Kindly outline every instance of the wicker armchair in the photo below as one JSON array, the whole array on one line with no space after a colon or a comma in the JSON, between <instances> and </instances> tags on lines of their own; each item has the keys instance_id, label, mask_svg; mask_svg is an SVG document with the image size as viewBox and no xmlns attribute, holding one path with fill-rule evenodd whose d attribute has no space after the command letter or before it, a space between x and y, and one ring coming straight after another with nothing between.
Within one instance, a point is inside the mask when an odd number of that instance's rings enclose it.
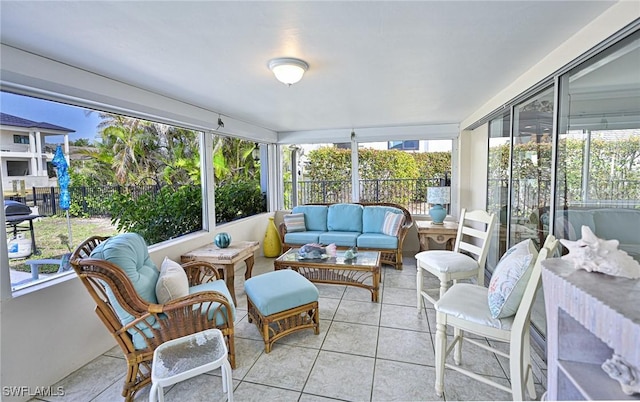
<instances>
[{"instance_id":1,"label":"wicker armchair","mask_svg":"<svg viewBox=\"0 0 640 402\"><path fill-rule=\"evenodd\" d=\"M235 308L231 300L218 291L199 291L171 301L163 305L150 303L140 297L126 273L118 266L106 260L89 257L93 250L109 238L94 236L81 243L71 256L71 264L79 277L97 304L95 311L107 328L117 341L127 359L128 369L122 393L127 401L132 401L137 391L149 384L151 379L151 368L154 349L164 342L190 334L212 328L219 328L222 332L228 347L230 364L235 369L234 328L234 320ZM182 265L187 274L189 286L210 287L220 278L217 269L209 263L193 261ZM134 317L129 323L122 323L123 310Z\"/></svg>"}]
</instances>

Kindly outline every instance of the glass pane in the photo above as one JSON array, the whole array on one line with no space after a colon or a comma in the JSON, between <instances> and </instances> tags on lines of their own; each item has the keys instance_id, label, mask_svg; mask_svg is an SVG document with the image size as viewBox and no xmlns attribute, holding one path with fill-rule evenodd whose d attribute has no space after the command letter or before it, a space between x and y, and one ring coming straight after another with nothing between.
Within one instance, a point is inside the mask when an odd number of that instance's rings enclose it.
<instances>
[{"instance_id":1,"label":"glass pane","mask_svg":"<svg viewBox=\"0 0 640 402\"><path fill-rule=\"evenodd\" d=\"M492 235L491 244L487 259L486 266L489 271L493 272L497 263L506 250L506 244L509 180L510 142L510 114L490 121L489 126L488 178L487 189L487 212L494 213L498 216L498 223L495 227Z\"/></svg>"},{"instance_id":2,"label":"glass pane","mask_svg":"<svg viewBox=\"0 0 640 402\"><path fill-rule=\"evenodd\" d=\"M261 169L266 166L266 160L262 161L261 145L252 141L223 136L214 136L213 158L215 181L215 204L216 224L220 224L261 213L266 211L266 182L262 179Z\"/></svg>"},{"instance_id":3,"label":"glass pane","mask_svg":"<svg viewBox=\"0 0 640 402\"><path fill-rule=\"evenodd\" d=\"M640 243L638 233L640 222L640 68L640 34L636 33L626 40L590 61L570 72L561 82L563 86L560 109L560 115L556 209L554 216L554 234L560 238L575 240L581 237L581 227L586 224L599 238L619 240L621 249L640 261Z\"/></svg>"},{"instance_id":4,"label":"glass pane","mask_svg":"<svg viewBox=\"0 0 640 402\"><path fill-rule=\"evenodd\" d=\"M414 215L428 215L430 206L427 202L427 187L442 187L451 185L451 160L452 140L416 140L414 141L364 142L358 143L358 156L360 183L360 201L365 202L387 202L402 205ZM449 215L451 203L444 203L443 206Z\"/></svg>"},{"instance_id":5,"label":"glass pane","mask_svg":"<svg viewBox=\"0 0 640 402\"><path fill-rule=\"evenodd\" d=\"M526 239L533 239L538 246L543 243L548 231L541 223L540 216L550 206L552 133L553 115L553 87L514 108L514 132L512 148L512 183L509 246L512 246Z\"/></svg>"}]
</instances>

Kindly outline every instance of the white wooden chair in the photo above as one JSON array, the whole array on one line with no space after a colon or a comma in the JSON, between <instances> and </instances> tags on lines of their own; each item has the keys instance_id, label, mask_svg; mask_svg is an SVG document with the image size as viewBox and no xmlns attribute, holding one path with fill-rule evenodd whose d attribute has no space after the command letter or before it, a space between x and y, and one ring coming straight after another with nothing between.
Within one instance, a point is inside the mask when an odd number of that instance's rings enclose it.
<instances>
[{"instance_id":1,"label":"white wooden chair","mask_svg":"<svg viewBox=\"0 0 640 402\"><path fill-rule=\"evenodd\" d=\"M444 379L445 367L452 369L479 381L505 391L512 393L513 400L523 400L525 385L531 399L536 398L530 356L530 315L535 296L541 282L541 262L554 252L558 241L550 234L539 252L515 316L499 319L492 318L488 302L488 289L483 286L464 283L454 285L435 305L437 321L435 356L436 373L435 388L437 396L442 396L444 389ZM461 349L463 340L489 351L510 359L510 371L511 389L475 372L459 367L461 363ZM493 340L509 343L509 354L505 353L489 346L485 343L463 337L465 332L471 333ZM454 328L453 342L448 346L446 331L447 324ZM454 350L454 366L446 362L446 357Z\"/></svg>"},{"instance_id":2,"label":"white wooden chair","mask_svg":"<svg viewBox=\"0 0 640 402\"><path fill-rule=\"evenodd\" d=\"M437 291L437 289L423 289L423 270L437 277L440 282L439 297L443 296L447 289L450 281L456 282L462 279L477 278L477 284L482 286L484 282L484 269L490 242L492 230L496 220L495 214L490 214L482 210L468 211L462 209L460 214L458 232L453 250L432 250L419 252L415 257L417 261L417 304L418 314L422 311L425 297L430 303L434 304L437 300L426 292L431 291Z\"/></svg>"}]
</instances>

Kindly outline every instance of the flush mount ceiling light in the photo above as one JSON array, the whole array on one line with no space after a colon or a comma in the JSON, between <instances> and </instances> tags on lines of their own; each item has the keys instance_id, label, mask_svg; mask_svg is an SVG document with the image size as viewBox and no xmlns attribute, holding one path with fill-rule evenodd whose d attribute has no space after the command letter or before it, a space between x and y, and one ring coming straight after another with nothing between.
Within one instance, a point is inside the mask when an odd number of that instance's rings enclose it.
<instances>
[{"instance_id":1,"label":"flush mount ceiling light","mask_svg":"<svg viewBox=\"0 0 640 402\"><path fill-rule=\"evenodd\" d=\"M269 61L268 65L269 69L273 72L277 79L283 83L289 86L300 81L306 71L308 70L309 66L305 61L294 58L276 58Z\"/></svg>"}]
</instances>

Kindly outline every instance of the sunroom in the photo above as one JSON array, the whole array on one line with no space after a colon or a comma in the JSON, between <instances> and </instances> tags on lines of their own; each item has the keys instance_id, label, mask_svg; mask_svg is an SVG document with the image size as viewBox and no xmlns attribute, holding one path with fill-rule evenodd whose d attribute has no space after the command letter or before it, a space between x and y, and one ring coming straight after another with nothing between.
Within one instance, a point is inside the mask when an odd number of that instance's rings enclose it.
<instances>
[{"instance_id":1,"label":"sunroom","mask_svg":"<svg viewBox=\"0 0 640 402\"><path fill-rule=\"evenodd\" d=\"M612 222L612 238L628 236L630 222L616 217L616 210L640 208L639 157L630 150L640 137L640 8L637 2L377 2L373 3L273 2L130 3L34 2L2 2L0 90L201 131L203 230L149 247L156 264L166 256L174 258L210 242L214 233L229 232L234 240L262 241L270 217L306 201L289 195L283 175L301 145L338 144L352 151L351 177L346 178L352 202L361 200L357 150L366 144L420 142L422 151L429 140L446 143L451 153L449 221L456 221L461 208L486 210L499 216L486 267L487 279L506 249L528 237L539 243L549 233L572 241L578 236L566 206L604 211ZM15 292L11 289L6 238L0 240L0 378L4 400L28 400L39 387L52 386L116 346L95 315L93 303L75 275L65 275ZM212 133L258 143L268 212L217 226L213 192ZM416 365L428 372L415 393L385 394L372 375L369 394L340 395L293 387L295 400L316 396L357 400L439 400L433 389L433 361ZM542 295L538 295L532 314L532 346L538 358L538 392L546 389L546 320ZM285 87L268 68L269 59L294 56L309 64L301 81ZM404 243L405 271L395 281L415 282L415 254L421 249L415 226ZM275 389L287 388L252 376L235 378L237 391ZM454 386L448 399L509 398L509 394L458 394ZM640 242L620 241L630 255L640 258ZM395 301L389 309L415 312L415 305ZM407 366L382 366L383 356L376 372L408 370ZM77 396L78 400L100 400L100 392ZM426 210L414 212L415 221L430 220ZM394 333L378 321L376 331Z\"/></svg>"}]
</instances>

